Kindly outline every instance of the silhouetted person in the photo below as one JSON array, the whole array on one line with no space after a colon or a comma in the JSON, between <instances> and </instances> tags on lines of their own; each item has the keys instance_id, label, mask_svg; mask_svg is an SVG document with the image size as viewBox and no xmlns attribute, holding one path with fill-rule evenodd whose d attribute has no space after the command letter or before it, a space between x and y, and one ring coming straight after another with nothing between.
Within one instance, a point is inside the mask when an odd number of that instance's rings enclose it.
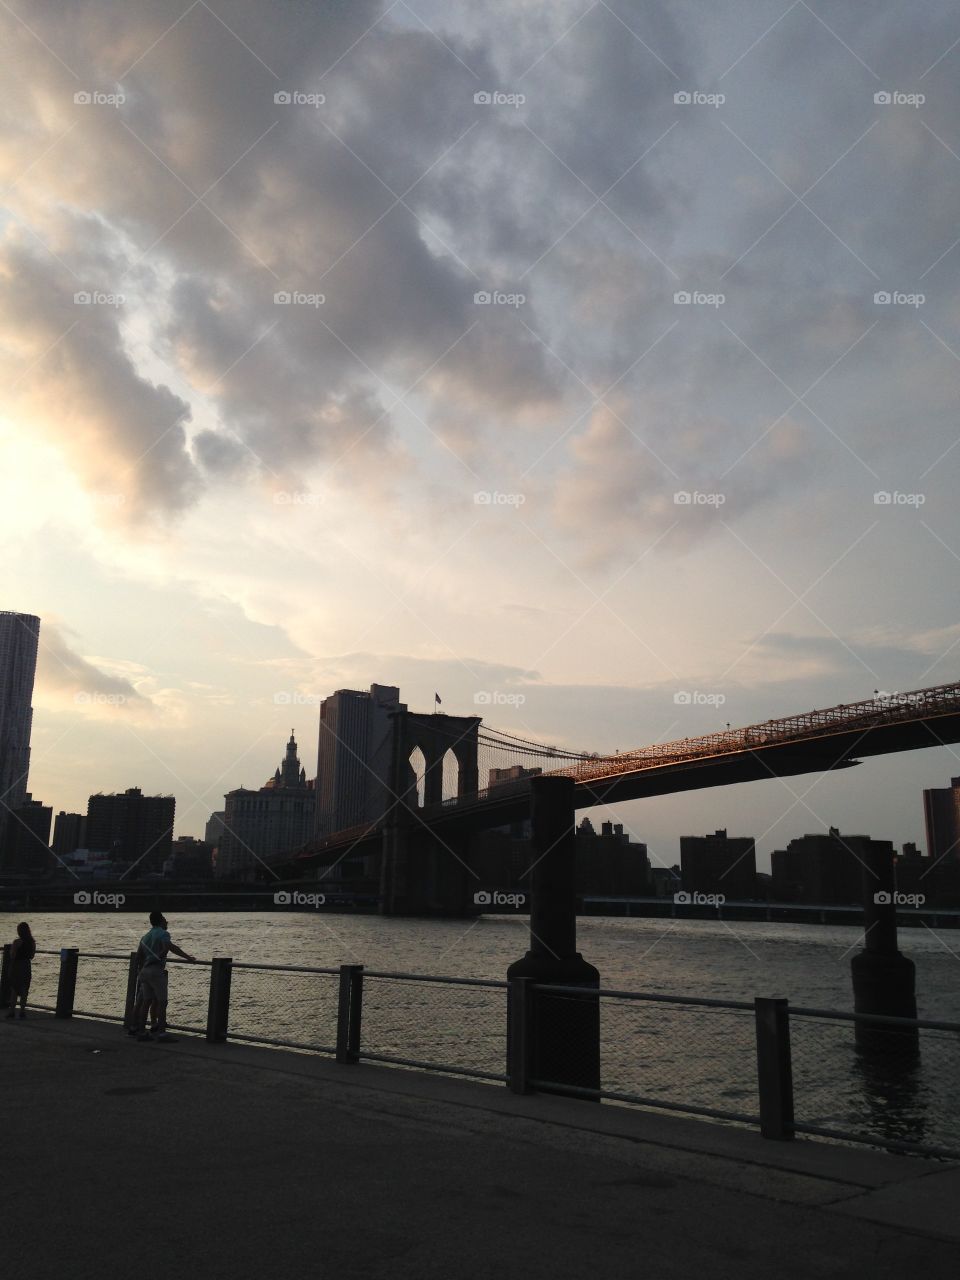
<instances>
[{"instance_id":1,"label":"silhouetted person","mask_svg":"<svg viewBox=\"0 0 960 1280\"><path fill-rule=\"evenodd\" d=\"M168 996L168 977L166 969L167 954L172 952L189 962L195 962L195 958L184 951L172 942L167 927L167 922L161 911L153 911L150 916L151 929L141 938L138 949L139 977L139 993L132 1017L133 1029L141 1040L166 1039L166 1011ZM147 1011L152 1008L154 1015L152 1034L146 1030Z\"/></svg>"},{"instance_id":2,"label":"silhouetted person","mask_svg":"<svg viewBox=\"0 0 960 1280\"><path fill-rule=\"evenodd\" d=\"M26 1003L32 976L32 960L36 952L36 945L29 926L25 921L17 925L17 936L11 947L11 971L10 976L11 998L10 1008L6 1016L11 1019L15 1016L18 999L20 1003L20 1019L25 1018Z\"/></svg>"}]
</instances>

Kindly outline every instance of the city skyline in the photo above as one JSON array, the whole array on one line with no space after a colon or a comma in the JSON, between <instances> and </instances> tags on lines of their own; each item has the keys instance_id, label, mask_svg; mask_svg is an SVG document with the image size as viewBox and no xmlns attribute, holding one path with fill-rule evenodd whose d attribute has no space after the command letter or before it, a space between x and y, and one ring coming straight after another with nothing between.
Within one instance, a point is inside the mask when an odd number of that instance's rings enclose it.
<instances>
[{"instance_id":1,"label":"city skyline","mask_svg":"<svg viewBox=\"0 0 960 1280\"><path fill-rule=\"evenodd\" d=\"M289 779L296 775L296 790L302 791L307 787L333 815L334 794L340 792L346 796L352 785L354 790L369 769L361 763L359 752L379 758L385 748L387 729L386 713L391 709L406 708L400 701L399 687L373 683L368 691L349 689L336 690L325 698L315 697L319 730L316 776L308 779L306 768L301 768L297 757L296 728L292 727L286 745L286 760L256 789L247 788L242 784L223 793L229 809L232 795L247 794L252 797L269 792L273 787L290 785ZM677 829L673 839L660 842L656 848L636 828L627 827L628 835L648 846L653 865L662 869L679 865L685 840L712 840L705 826L696 831L690 823ZM780 822L776 828L785 832L776 839L770 838L770 829L764 831L762 839L746 836L752 848L755 844L760 863L757 869L768 874L772 871L771 856L788 843L801 837L819 837L839 829L832 824L822 829L813 824L808 827L789 827ZM366 792L372 784L375 790L380 784L372 772L370 778L347 804L356 808L342 814L340 822L319 820L313 836L321 838L340 826L350 826L359 820L358 815L372 804L369 816L374 816L373 809L380 810L372 792L368 798ZM598 822L608 827L613 820L606 816L640 805L646 809L658 803L681 803L687 807L703 793L684 792L677 796L659 796L644 800L597 806L581 812L590 813ZM944 849L926 849L930 843L930 827L926 824L920 841L892 839L893 845L914 847L919 844L937 860L945 856ZM195 836L193 832L178 830L176 838L203 839L208 837L210 823L220 815L215 806L205 815L201 836ZM702 807L708 814L719 793L740 791L744 784L711 789L706 792ZM505 768L490 768L489 785L494 786L494 775L521 776L528 771L521 766L515 765ZM876 837L882 834L866 823L860 826L847 824L846 830L850 836ZM860 768L891 758L899 763L918 753L908 753L861 762ZM330 712L330 724L338 726L336 734L324 723L323 710L325 702ZM928 792L926 788L920 800L922 816L927 817ZM340 707L350 707L347 720L342 724L333 716L345 714ZM325 790L316 782L324 773L324 762L328 781ZM88 802L104 795L104 789L88 795ZM954 754L951 746L933 750L938 755L947 752ZM71 814L69 808L61 807L58 817ZM953 796L952 805L956 804L955 798L959 791L941 792ZM451 782L444 776L444 795ZM80 813L88 812L89 804L80 806ZM309 830L313 824L310 818L304 829ZM348 772L341 778L340 772L345 766ZM338 745L335 750L331 744L335 737ZM122 795L119 789L107 795ZM951 778L951 787L960 780ZM242 837L238 849L245 847ZM380 763L377 768L381 773L384 765ZM758 783L752 783L750 790L754 790ZM814 812L808 806L804 806L810 814ZM839 777L850 777L847 772ZM817 778L829 775L812 775ZM935 787L934 794L941 794Z\"/></svg>"},{"instance_id":2,"label":"city skyline","mask_svg":"<svg viewBox=\"0 0 960 1280\"><path fill-rule=\"evenodd\" d=\"M960 644L955 598L960 522L953 499L960 326L954 299L959 256L951 213L960 192L954 11L939 0L901 9L769 3L629 10L577 0L551 7L374 3L288 13L282 25L255 2L221 16L205 5L87 3L75 27L46 1L0 14L6 82L30 109L9 126L0 158L9 212L0 222L1 362L8 390L0 406L0 557L10 604L44 618L35 700L33 795L68 810L99 788L176 794L184 832L198 835L228 788L259 783L292 713L339 687L399 684L412 707L433 703L560 746L605 752L953 678ZM943 748L817 780L619 806L609 814L655 850L715 827L756 832L761 860L800 830L870 830L901 843L922 839L921 792L958 773L956 755Z\"/></svg>"}]
</instances>

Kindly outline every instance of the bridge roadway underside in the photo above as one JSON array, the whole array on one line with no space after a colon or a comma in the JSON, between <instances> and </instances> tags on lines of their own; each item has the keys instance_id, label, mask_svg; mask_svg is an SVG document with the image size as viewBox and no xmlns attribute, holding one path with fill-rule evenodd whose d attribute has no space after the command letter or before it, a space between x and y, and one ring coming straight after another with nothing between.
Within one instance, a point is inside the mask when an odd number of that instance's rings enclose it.
<instances>
[{"instance_id":1,"label":"bridge roadway underside","mask_svg":"<svg viewBox=\"0 0 960 1280\"><path fill-rule=\"evenodd\" d=\"M628 772L620 772L576 783L576 809L686 791L845 768L858 764L863 757L938 746L960 742L960 715L939 717L929 722L920 720L831 734L814 739L777 744ZM422 810L423 820L440 832L479 830L529 817L529 796L525 793L516 793L499 799L492 796L463 801L446 809Z\"/></svg>"},{"instance_id":2,"label":"bridge roadway underside","mask_svg":"<svg viewBox=\"0 0 960 1280\"><path fill-rule=\"evenodd\" d=\"M627 772L619 772L576 783L576 809L687 791L852 767L866 757L939 746L960 742L960 714L827 734L818 738L770 745ZM505 790L505 795L490 794L421 810L410 822L410 830L419 834L429 829L443 839L520 821L529 816L529 792ZM321 853L302 861L296 869L334 861L350 848L358 854L379 849L383 833L374 829L366 837L328 844Z\"/></svg>"}]
</instances>

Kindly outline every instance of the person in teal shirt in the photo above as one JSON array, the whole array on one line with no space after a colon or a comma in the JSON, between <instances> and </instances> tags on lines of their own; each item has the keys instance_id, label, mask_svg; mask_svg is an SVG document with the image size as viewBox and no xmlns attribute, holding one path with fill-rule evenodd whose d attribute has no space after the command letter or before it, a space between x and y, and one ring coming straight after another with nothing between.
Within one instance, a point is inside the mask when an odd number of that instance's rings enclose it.
<instances>
[{"instance_id":1,"label":"person in teal shirt","mask_svg":"<svg viewBox=\"0 0 960 1280\"><path fill-rule=\"evenodd\" d=\"M138 995L132 1015L130 1033L142 1040L157 1039L169 1039L166 1032L166 1012L168 1000L168 977L166 969L167 954L172 953L193 964L196 959L172 942L166 920L161 911L153 911L150 916L151 927L140 940L138 949L139 979ZM146 1030L147 1011L152 1008L153 1026L152 1034Z\"/></svg>"}]
</instances>

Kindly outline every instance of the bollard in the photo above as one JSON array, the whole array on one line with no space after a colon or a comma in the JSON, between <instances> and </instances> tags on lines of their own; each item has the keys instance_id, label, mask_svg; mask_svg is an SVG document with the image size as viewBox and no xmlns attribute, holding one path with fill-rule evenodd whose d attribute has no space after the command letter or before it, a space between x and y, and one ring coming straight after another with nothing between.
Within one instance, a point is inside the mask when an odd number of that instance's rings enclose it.
<instances>
[{"instance_id":1,"label":"bollard","mask_svg":"<svg viewBox=\"0 0 960 1280\"><path fill-rule=\"evenodd\" d=\"M214 957L211 962L210 982L206 1034L206 1041L213 1043L221 1043L227 1041L232 970L232 958Z\"/></svg>"},{"instance_id":2,"label":"bollard","mask_svg":"<svg viewBox=\"0 0 960 1280\"><path fill-rule=\"evenodd\" d=\"M892 848L875 843L868 848L862 861L862 886L864 929L863 948L850 957L855 1013L916 1019L915 964L898 950L895 868ZM858 1050L907 1066L919 1051L919 1029L910 1027L893 1030L858 1020L854 1026Z\"/></svg>"},{"instance_id":3,"label":"bollard","mask_svg":"<svg viewBox=\"0 0 960 1280\"><path fill-rule=\"evenodd\" d=\"M79 952L78 948L62 948L60 952L60 967L55 1012L55 1017L67 1019L71 1018L73 1013L78 966Z\"/></svg>"},{"instance_id":4,"label":"bollard","mask_svg":"<svg viewBox=\"0 0 960 1280\"><path fill-rule=\"evenodd\" d=\"M363 965L341 965L338 1003L336 1053L336 1062L344 1064L356 1064L359 1060L361 1037L363 974Z\"/></svg>"},{"instance_id":5,"label":"bollard","mask_svg":"<svg viewBox=\"0 0 960 1280\"><path fill-rule=\"evenodd\" d=\"M10 1002L10 972L12 964L11 956L12 944L3 944L2 955L2 964L0 964L0 1008L7 1008Z\"/></svg>"},{"instance_id":6,"label":"bollard","mask_svg":"<svg viewBox=\"0 0 960 1280\"><path fill-rule=\"evenodd\" d=\"M509 981L509 1026L507 1075L510 1091L517 1094L526 1094L533 1091L530 1081L534 1059L533 1044L534 1025L532 1013L532 979L528 977L511 977Z\"/></svg>"},{"instance_id":7,"label":"bollard","mask_svg":"<svg viewBox=\"0 0 960 1280\"><path fill-rule=\"evenodd\" d=\"M565 777L536 776L530 780L532 865L529 876L530 898L530 943L527 953L508 967L507 1062L511 1063L513 1015L511 995L514 978L530 978L535 983L529 1016L534 1033L528 1039L532 1056L530 1070L540 1092L564 1092L567 1085L579 1091L574 1096L600 1099L600 1000L590 990L599 988L599 973L576 949L577 908L574 779ZM551 985L583 988L584 992L556 994L542 988Z\"/></svg>"},{"instance_id":8,"label":"bollard","mask_svg":"<svg viewBox=\"0 0 960 1280\"><path fill-rule=\"evenodd\" d=\"M130 952L129 956L127 982L123 1023L125 1030L133 1029L133 1012L135 1005L139 979L139 967L137 962L138 952Z\"/></svg>"},{"instance_id":9,"label":"bollard","mask_svg":"<svg viewBox=\"0 0 960 1280\"><path fill-rule=\"evenodd\" d=\"M764 1138L787 1140L794 1138L794 1115L788 1003L786 999L758 998L754 999L761 1134Z\"/></svg>"}]
</instances>

